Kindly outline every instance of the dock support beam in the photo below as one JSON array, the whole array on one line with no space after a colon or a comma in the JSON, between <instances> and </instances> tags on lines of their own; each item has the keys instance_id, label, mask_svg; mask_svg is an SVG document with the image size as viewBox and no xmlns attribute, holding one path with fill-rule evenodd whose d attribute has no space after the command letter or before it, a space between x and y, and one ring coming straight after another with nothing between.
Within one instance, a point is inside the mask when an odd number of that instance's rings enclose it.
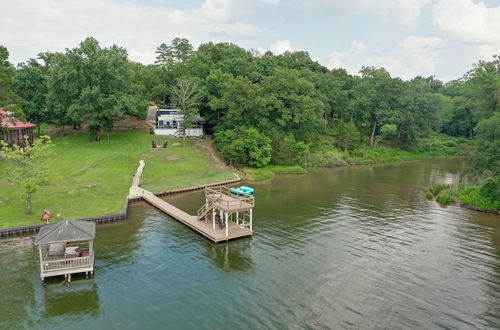
<instances>
[{"instance_id":1,"label":"dock support beam","mask_svg":"<svg viewBox=\"0 0 500 330\"><path fill-rule=\"evenodd\" d=\"M249 210L250 214L250 231L253 231L252 227L252 223L253 209L251 209Z\"/></svg>"},{"instance_id":2,"label":"dock support beam","mask_svg":"<svg viewBox=\"0 0 500 330\"><path fill-rule=\"evenodd\" d=\"M229 234L228 227L229 227L228 222L228 214L229 213L225 212L225 224L226 236L230 235Z\"/></svg>"},{"instance_id":3,"label":"dock support beam","mask_svg":"<svg viewBox=\"0 0 500 330\"><path fill-rule=\"evenodd\" d=\"M239 224L239 212L236 212L236 222L238 226Z\"/></svg>"},{"instance_id":4,"label":"dock support beam","mask_svg":"<svg viewBox=\"0 0 500 330\"><path fill-rule=\"evenodd\" d=\"M215 219L216 213L215 209L212 209L212 216L213 228L215 231Z\"/></svg>"}]
</instances>

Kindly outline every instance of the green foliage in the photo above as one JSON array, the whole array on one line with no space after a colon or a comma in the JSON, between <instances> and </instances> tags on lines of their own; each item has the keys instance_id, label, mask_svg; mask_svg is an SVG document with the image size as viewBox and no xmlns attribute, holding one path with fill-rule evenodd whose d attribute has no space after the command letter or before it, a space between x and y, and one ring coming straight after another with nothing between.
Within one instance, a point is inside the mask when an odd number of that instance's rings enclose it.
<instances>
[{"instance_id":1,"label":"green foliage","mask_svg":"<svg viewBox=\"0 0 500 330\"><path fill-rule=\"evenodd\" d=\"M471 206L479 208L483 210L500 210L500 199L492 199L488 196L483 195L481 192L481 187L476 185L470 185L468 186L463 186L456 192L456 196L460 201L461 205Z\"/></svg>"},{"instance_id":2,"label":"green foliage","mask_svg":"<svg viewBox=\"0 0 500 330\"><path fill-rule=\"evenodd\" d=\"M27 214L29 215L31 211L31 196L38 191L41 187L49 185L54 176L48 166L47 162L53 155L51 139L47 136L43 136L39 139L34 141L33 145L23 148L16 145L9 147L6 142L0 140L0 159L6 162L5 173L7 181L15 185L22 187L23 191L22 197L27 199ZM26 141L26 145L28 145L28 137L25 137Z\"/></svg>"},{"instance_id":3,"label":"green foliage","mask_svg":"<svg viewBox=\"0 0 500 330\"><path fill-rule=\"evenodd\" d=\"M234 130L225 130L221 131L216 134L215 142L223 158L225 159L234 165L239 166L262 167L268 165L271 159L272 148L271 143L271 139L259 132L254 128L239 128Z\"/></svg>"},{"instance_id":4,"label":"green foliage","mask_svg":"<svg viewBox=\"0 0 500 330\"><path fill-rule=\"evenodd\" d=\"M481 184L480 189L480 194L485 197L483 198L489 199L492 203L496 202L500 203L500 176L495 176L497 177L490 177L488 178Z\"/></svg>"},{"instance_id":5,"label":"green foliage","mask_svg":"<svg viewBox=\"0 0 500 330\"><path fill-rule=\"evenodd\" d=\"M436 198L436 200L438 203L446 205L454 201L453 193L449 190L442 190L444 191L440 191Z\"/></svg>"},{"instance_id":6,"label":"green foliage","mask_svg":"<svg viewBox=\"0 0 500 330\"><path fill-rule=\"evenodd\" d=\"M357 147L361 141L361 137L360 133L355 124L353 120L351 120L348 122L344 122L343 120L339 120L336 124L334 130L335 128L335 135L338 146L342 148L346 151L353 149Z\"/></svg>"},{"instance_id":7,"label":"green foliage","mask_svg":"<svg viewBox=\"0 0 500 330\"><path fill-rule=\"evenodd\" d=\"M244 169L248 180L255 181L263 180L272 178L277 174L304 174L308 172L304 168L297 166L287 166L273 165L269 165L264 167L258 168Z\"/></svg>"},{"instance_id":8,"label":"green foliage","mask_svg":"<svg viewBox=\"0 0 500 330\"><path fill-rule=\"evenodd\" d=\"M0 106L5 106L9 104L16 103L16 97L11 88L11 79L15 72L13 67L9 61L8 62L9 54L7 48L0 44Z\"/></svg>"},{"instance_id":9,"label":"green foliage","mask_svg":"<svg viewBox=\"0 0 500 330\"><path fill-rule=\"evenodd\" d=\"M473 166L477 172L481 172L485 170L489 170L493 172L494 175L500 175L500 111L489 118L479 122L476 129L476 133L477 147L473 154Z\"/></svg>"},{"instance_id":10,"label":"green foliage","mask_svg":"<svg viewBox=\"0 0 500 330\"><path fill-rule=\"evenodd\" d=\"M309 147L302 141L296 141L295 137L291 134L281 134L275 131L272 137L272 154L271 163L275 165L304 165L305 159L309 153Z\"/></svg>"},{"instance_id":11,"label":"green foliage","mask_svg":"<svg viewBox=\"0 0 500 330\"><path fill-rule=\"evenodd\" d=\"M45 122L49 122L51 118L48 110L46 106L47 84L47 77L42 66L34 58L24 63L20 64L12 82L12 88L20 98L20 102L27 121L37 124L39 136L40 134L40 125Z\"/></svg>"}]
</instances>

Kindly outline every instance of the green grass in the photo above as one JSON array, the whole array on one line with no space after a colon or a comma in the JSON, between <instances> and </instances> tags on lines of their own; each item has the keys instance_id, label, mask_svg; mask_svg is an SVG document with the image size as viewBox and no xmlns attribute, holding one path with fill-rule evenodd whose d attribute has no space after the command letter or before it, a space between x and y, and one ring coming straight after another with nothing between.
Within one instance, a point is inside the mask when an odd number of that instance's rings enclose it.
<instances>
[{"instance_id":1,"label":"green grass","mask_svg":"<svg viewBox=\"0 0 500 330\"><path fill-rule=\"evenodd\" d=\"M231 169L219 169L207 151L194 145L193 141L188 140L186 148L182 148L180 139L161 137L150 135L144 130L111 132L109 142L104 135L102 142L93 142L88 133L80 133L62 138L53 138L55 155L49 166L59 178L32 196L32 216L25 216L26 201L20 198L23 190L0 179L0 228L40 223L39 217L44 209L50 210L53 215L59 213L66 219L88 217L122 212L125 205L125 199L134 174L138 166L138 159L144 159L146 163L142 178L142 187L155 192L234 179ZM170 141L167 149L151 149L151 142L154 138L157 142ZM0 163L0 172L5 164Z\"/></svg>"},{"instance_id":2,"label":"green grass","mask_svg":"<svg viewBox=\"0 0 500 330\"><path fill-rule=\"evenodd\" d=\"M500 200L493 200L482 195L480 190L480 186L474 185L467 186L462 186L456 193L455 191L455 195L459 200L461 205L472 206L479 208L483 210L500 210Z\"/></svg>"},{"instance_id":3,"label":"green grass","mask_svg":"<svg viewBox=\"0 0 500 330\"><path fill-rule=\"evenodd\" d=\"M435 135L428 138L420 139L417 147L410 151L386 146L371 147L365 145L357 149L346 152L332 147L331 141L324 141L318 144L311 153L306 158L306 166L334 167L338 166L371 164L406 161L426 158L434 156L448 155L452 155L469 152L471 148L471 142L465 139L446 136L444 135Z\"/></svg>"},{"instance_id":4,"label":"green grass","mask_svg":"<svg viewBox=\"0 0 500 330\"><path fill-rule=\"evenodd\" d=\"M295 174L299 174L308 173L305 169L299 166L288 166L271 165L260 168L251 168L243 170L247 174L247 179L254 181L263 180L271 178L275 176L275 174L282 173Z\"/></svg>"}]
</instances>

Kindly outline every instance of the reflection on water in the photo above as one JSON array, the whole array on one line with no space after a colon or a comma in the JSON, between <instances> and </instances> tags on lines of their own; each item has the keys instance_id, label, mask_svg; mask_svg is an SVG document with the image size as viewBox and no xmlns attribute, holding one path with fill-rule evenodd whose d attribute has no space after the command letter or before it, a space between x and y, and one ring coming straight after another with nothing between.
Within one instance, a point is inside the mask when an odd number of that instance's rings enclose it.
<instances>
[{"instance_id":1,"label":"reflection on water","mask_svg":"<svg viewBox=\"0 0 500 330\"><path fill-rule=\"evenodd\" d=\"M498 216L479 213L453 206L443 207L425 198L421 188L432 183L456 183L467 163L459 159L433 159L400 164L313 170L307 175L282 175L270 181L252 184L256 190L254 237L217 246L143 202L130 207L130 216L126 221L97 226L95 279L73 278L72 284L64 287L57 278L45 289L40 286L37 269L37 256L30 237L0 239L0 328L18 327L51 328L228 328L282 328L286 325L301 328L475 328L498 327L500 323L500 223ZM169 198L170 202L194 214L203 201L203 194L198 192Z\"/></svg>"}]
</instances>

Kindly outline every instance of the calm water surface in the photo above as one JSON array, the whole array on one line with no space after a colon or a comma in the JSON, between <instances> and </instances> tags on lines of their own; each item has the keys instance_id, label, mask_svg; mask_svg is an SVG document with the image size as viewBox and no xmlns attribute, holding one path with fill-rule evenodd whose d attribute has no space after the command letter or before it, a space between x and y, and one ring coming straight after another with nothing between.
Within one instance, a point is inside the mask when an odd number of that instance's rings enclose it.
<instances>
[{"instance_id":1,"label":"calm water surface","mask_svg":"<svg viewBox=\"0 0 500 330\"><path fill-rule=\"evenodd\" d=\"M74 276L72 285L62 286L62 278L51 279L46 289L41 287L38 276L37 254L32 244L33 237L0 239L0 328L36 328L127 329L140 328L201 329L326 328L369 329L446 328L494 328L500 326L500 217L471 211L455 206L442 207L425 199L421 186L457 180L466 165L461 159L434 159L382 166L314 170L306 175L285 175L263 183L253 184L256 190L254 237L216 246L145 203L132 206L127 221L97 226L96 253L96 276L90 280ZM169 199L173 203L194 213L202 202L202 193L194 193Z\"/></svg>"}]
</instances>

